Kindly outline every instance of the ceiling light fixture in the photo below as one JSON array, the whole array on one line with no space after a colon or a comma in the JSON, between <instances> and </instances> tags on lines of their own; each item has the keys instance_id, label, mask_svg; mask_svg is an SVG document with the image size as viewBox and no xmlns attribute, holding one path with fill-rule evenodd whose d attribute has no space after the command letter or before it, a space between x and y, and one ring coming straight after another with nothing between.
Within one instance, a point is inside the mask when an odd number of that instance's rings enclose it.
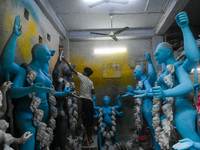
<instances>
[{"instance_id":1,"label":"ceiling light fixture","mask_svg":"<svg viewBox=\"0 0 200 150\"><path fill-rule=\"evenodd\" d=\"M107 54L120 53L126 52L126 48L99 48L101 49L96 49L94 50L94 54Z\"/></svg>"},{"instance_id":2,"label":"ceiling light fixture","mask_svg":"<svg viewBox=\"0 0 200 150\"><path fill-rule=\"evenodd\" d=\"M109 3L122 4L128 4L129 2L129 0L101 0L97 1L93 1L93 3L88 6L88 7L92 8L105 3Z\"/></svg>"},{"instance_id":3,"label":"ceiling light fixture","mask_svg":"<svg viewBox=\"0 0 200 150\"><path fill-rule=\"evenodd\" d=\"M86 2L97 2L102 0L83 0Z\"/></svg>"}]
</instances>

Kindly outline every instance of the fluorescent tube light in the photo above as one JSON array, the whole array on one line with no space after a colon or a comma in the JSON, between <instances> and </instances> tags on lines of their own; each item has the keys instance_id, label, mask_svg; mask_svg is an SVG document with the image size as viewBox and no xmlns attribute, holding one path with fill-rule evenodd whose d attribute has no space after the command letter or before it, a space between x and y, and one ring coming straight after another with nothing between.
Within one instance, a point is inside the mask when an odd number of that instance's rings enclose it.
<instances>
[{"instance_id":1,"label":"fluorescent tube light","mask_svg":"<svg viewBox=\"0 0 200 150\"><path fill-rule=\"evenodd\" d=\"M83 0L86 2L97 2L102 0Z\"/></svg>"},{"instance_id":2,"label":"fluorescent tube light","mask_svg":"<svg viewBox=\"0 0 200 150\"><path fill-rule=\"evenodd\" d=\"M100 49L95 49L94 52L96 54L107 54L120 53L126 52L126 48L98 48Z\"/></svg>"}]
</instances>

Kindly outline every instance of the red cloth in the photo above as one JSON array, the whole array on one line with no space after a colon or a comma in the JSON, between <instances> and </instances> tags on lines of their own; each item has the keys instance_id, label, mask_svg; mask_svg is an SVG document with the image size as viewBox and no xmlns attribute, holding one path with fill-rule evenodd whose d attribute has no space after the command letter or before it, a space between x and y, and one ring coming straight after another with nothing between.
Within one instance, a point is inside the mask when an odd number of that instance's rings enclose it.
<instances>
[{"instance_id":1,"label":"red cloth","mask_svg":"<svg viewBox=\"0 0 200 150\"><path fill-rule=\"evenodd\" d=\"M198 99L199 100L196 105L197 109L197 112L199 116L199 127L200 125L200 94L199 92Z\"/></svg>"},{"instance_id":2,"label":"red cloth","mask_svg":"<svg viewBox=\"0 0 200 150\"><path fill-rule=\"evenodd\" d=\"M141 136L139 137L139 141L143 141L147 140L148 137L145 135L146 136Z\"/></svg>"},{"instance_id":3,"label":"red cloth","mask_svg":"<svg viewBox=\"0 0 200 150\"><path fill-rule=\"evenodd\" d=\"M198 95L198 100L199 100L196 105L197 109L197 112L200 116L200 95Z\"/></svg>"}]
</instances>

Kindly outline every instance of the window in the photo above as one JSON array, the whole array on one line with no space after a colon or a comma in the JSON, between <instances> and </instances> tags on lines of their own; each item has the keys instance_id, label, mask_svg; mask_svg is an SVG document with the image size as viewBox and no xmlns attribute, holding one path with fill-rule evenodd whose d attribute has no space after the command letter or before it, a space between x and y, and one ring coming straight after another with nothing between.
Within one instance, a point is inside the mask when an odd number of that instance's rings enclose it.
<instances>
[{"instance_id":1,"label":"window","mask_svg":"<svg viewBox=\"0 0 200 150\"><path fill-rule=\"evenodd\" d=\"M27 9L25 9L24 12L24 16L28 21L29 19L29 13Z\"/></svg>"},{"instance_id":2,"label":"window","mask_svg":"<svg viewBox=\"0 0 200 150\"><path fill-rule=\"evenodd\" d=\"M40 35L39 38L39 43L43 43L43 39Z\"/></svg>"},{"instance_id":3,"label":"window","mask_svg":"<svg viewBox=\"0 0 200 150\"><path fill-rule=\"evenodd\" d=\"M47 32L47 38L49 42L51 41L51 37Z\"/></svg>"}]
</instances>

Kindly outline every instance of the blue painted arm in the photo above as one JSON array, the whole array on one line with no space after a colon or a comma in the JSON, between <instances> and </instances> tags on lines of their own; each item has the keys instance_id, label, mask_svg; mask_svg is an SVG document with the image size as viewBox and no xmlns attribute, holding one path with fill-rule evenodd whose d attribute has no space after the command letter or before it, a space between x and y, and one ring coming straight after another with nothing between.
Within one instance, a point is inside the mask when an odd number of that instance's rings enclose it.
<instances>
[{"instance_id":1,"label":"blue painted arm","mask_svg":"<svg viewBox=\"0 0 200 150\"><path fill-rule=\"evenodd\" d=\"M147 90L141 90L137 91L133 92L135 93L127 92L124 94L120 96L122 97L132 96L137 97L145 97L147 94Z\"/></svg>"},{"instance_id":2,"label":"blue painted arm","mask_svg":"<svg viewBox=\"0 0 200 150\"><path fill-rule=\"evenodd\" d=\"M128 85L130 86L127 86L127 88L128 92L125 94L121 96L123 97L128 96L132 96L131 95L135 97L141 97L139 98L147 96L148 97L153 97L153 93L151 92L150 91L152 87L149 82L149 80L145 80L144 83L144 85L145 89L143 90L133 90L132 86Z\"/></svg>"},{"instance_id":3,"label":"blue painted arm","mask_svg":"<svg viewBox=\"0 0 200 150\"><path fill-rule=\"evenodd\" d=\"M146 95L148 97L153 97L155 95L151 92L147 92Z\"/></svg>"},{"instance_id":4,"label":"blue painted arm","mask_svg":"<svg viewBox=\"0 0 200 150\"><path fill-rule=\"evenodd\" d=\"M2 65L2 67L8 71L9 72L14 73L12 74L17 74L18 72L21 68L20 66L15 63L14 64L15 52L16 43L18 36L20 36L22 34L22 30L20 29L22 29L20 25L20 18L18 15L15 19L14 28L13 27L13 32L10 37L5 46L3 49L3 50L0 57L0 61Z\"/></svg>"},{"instance_id":5,"label":"blue painted arm","mask_svg":"<svg viewBox=\"0 0 200 150\"><path fill-rule=\"evenodd\" d=\"M190 72L194 67L198 65L199 59L199 50L196 42L190 29L188 25L189 25L189 20L186 13L185 12L181 12L175 18L178 25L181 29L183 34L184 42L184 46L185 54L187 58L183 65L183 68L188 72Z\"/></svg>"},{"instance_id":6,"label":"blue painted arm","mask_svg":"<svg viewBox=\"0 0 200 150\"><path fill-rule=\"evenodd\" d=\"M200 148L200 143L199 142L195 142L188 138L183 138L185 139L179 140L179 142L177 144L173 145L172 149L173 148L176 150L189 148L193 148L197 150L199 150Z\"/></svg>"},{"instance_id":7,"label":"blue painted arm","mask_svg":"<svg viewBox=\"0 0 200 150\"><path fill-rule=\"evenodd\" d=\"M153 93L151 92L150 92L152 88L152 87L149 82L149 80L145 80L144 83L145 90L139 90L134 92L138 95L133 96L135 97L139 97L139 98L147 96L148 97L153 97Z\"/></svg>"},{"instance_id":8,"label":"blue painted arm","mask_svg":"<svg viewBox=\"0 0 200 150\"><path fill-rule=\"evenodd\" d=\"M118 98L118 105L114 106L113 107L113 108L118 109L122 107L121 99L121 95L118 95L117 100Z\"/></svg>"},{"instance_id":9,"label":"blue painted arm","mask_svg":"<svg viewBox=\"0 0 200 150\"><path fill-rule=\"evenodd\" d=\"M123 115L123 111L119 111L115 110L115 112L118 116L122 116Z\"/></svg>"},{"instance_id":10,"label":"blue painted arm","mask_svg":"<svg viewBox=\"0 0 200 150\"><path fill-rule=\"evenodd\" d=\"M154 97L154 94L151 92L143 91L145 92L135 95L134 97L142 98L143 97Z\"/></svg>"},{"instance_id":11,"label":"blue painted arm","mask_svg":"<svg viewBox=\"0 0 200 150\"><path fill-rule=\"evenodd\" d=\"M149 80L145 80L144 83L145 90L148 92L150 92L150 91L152 87L150 83L149 84Z\"/></svg>"},{"instance_id":12,"label":"blue painted arm","mask_svg":"<svg viewBox=\"0 0 200 150\"><path fill-rule=\"evenodd\" d=\"M148 90L139 90L134 92L136 93L134 94L138 95L143 94L148 92Z\"/></svg>"},{"instance_id":13,"label":"blue painted arm","mask_svg":"<svg viewBox=\"0 0 200 150\"><path fill-rule=\"evenodd\" d=\"M176 70L176 75L179 82L179 85L178 85L171 89L165 90L161 90L163 89L159 86L155 87L152 88L152 91L155 97L163 98L166 97L174 97L181 96L185 95L194 90L194 87L189 75L184 69L182 66L179 66Z\"/></svg>"},{"instance_id":14,"label":"blue painted arm","mask_svg":"<svg viewBox=\"0 0 200 150\"><path fill-rule=\"evenodd\" d=\"M193 148L196 148L198 150L200 149L200 142L194 142Z\"/></svg>"},{"instance_id":15,"label":"blue painted arm","mask_svg":"<svg viewBox=\"0 0 200 150\"><path fill-rule=\"evenodd\" d=\"M142 90L134 90L132 86L130 85L129 85L126 87L128 92L125 92L127 93L121 96L123 97L130 96L134 96L136 94L140 94L145 92Z\"/></svg>"},{"instance_id":16,"label":"blue painted arm","mask_svg":"<svg viewBox=\"0 0 200 150\"><path fill-rule=\"evenodd\" d=\"M95 110L95 115L92 117L97 118L99 117L98 111L96 110Z\"/></svg>"},{"instance_id":17,"label":"blue painted arm","mask_svg":"<svg viewBox=\"0 0 200 150\"><path fill-rule=\"evenodd\" d=\"M10 90L9 89L9 94L11 98L18 98L28 95L30 93L49 93L53 90L49 88L43 86L43 83L38 83L28 87L23 87L26 77L26 70L23 68L21 68L21 70L16 76L13 82L13 84Z\"/></svg>"},{"instance_id":18,"label":"blue painted arm","mask_svg":"<svg viewBox=\"0 0 200 150\"><path fill-rule=\"evenodd\" d=\"M156 72L151 59L150 53L145 53L144 55L146 58L148 62L148 69L149 81L151 84L153 86L156 80L156 76L157 76Z\"/></svg>"},{"instance_id":19,"label":"blue painted arm","mask_svg":"<svg viewBox=\"0 0 200 150\"><path fill-rule=\"evenodd\" d=\"M72 89L69 87L65 87L63 91L61 92L55 91L55 92L54 96L57 97L62 97L67 95Z\"/></svg>"},{"instance_id":20,"label":"blue painted arm","mask_svg":"<svg viewBox=\"0 0 200 150\"><path fill-rule=\"evenodd\" d=\"M132 86L130 85L129 84L126 88L128 92L133 93L135 92Z\"/></svg>"}]
</instances>

